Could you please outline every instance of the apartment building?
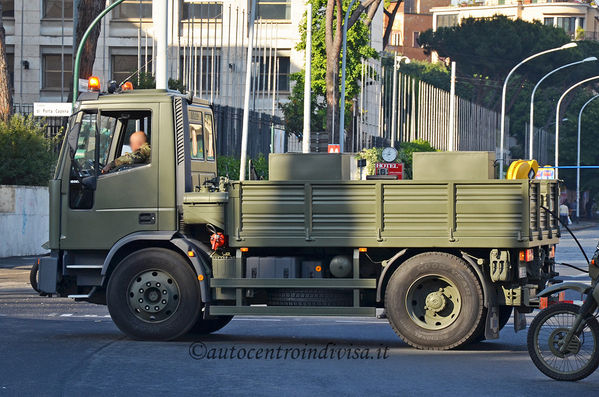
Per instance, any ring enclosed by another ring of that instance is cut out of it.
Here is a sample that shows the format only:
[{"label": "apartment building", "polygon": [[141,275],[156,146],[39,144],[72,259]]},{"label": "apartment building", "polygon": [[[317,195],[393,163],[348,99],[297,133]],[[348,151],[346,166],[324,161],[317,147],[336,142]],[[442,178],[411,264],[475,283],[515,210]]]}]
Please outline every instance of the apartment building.
[{"label": "apartment building", "polygon": [[[411,59],[424,60],[430,61],[430,55],[426,55],[419,45],[418,40],[420,33],[432,28],[433,26],[433,15],[430,8],[450,5],[451,0],[403,0],[399,6],[398,11],[394,20],[390,39],[386,50],[399,53],[406,56]],[[393,12],[398,0],[393,0],[387,7],[387,11]],[[389,22],[385,16],[385,27]]]},{"label": "apartment building", "polygon": [[488,0],[474,3],[462,3],[455,5],[443,7],[435,7],[431,9],[433,16],[433,29],[459,24],[462,19],[471,17],[476,18],[490,17],[497,14],[504,15],[514,19],[518,18],[528,21],[539,21],[547,25],[562,27],[574,39],[599,39],[599,11],[597,6],[577,1],[555,2],[548,0]]}]

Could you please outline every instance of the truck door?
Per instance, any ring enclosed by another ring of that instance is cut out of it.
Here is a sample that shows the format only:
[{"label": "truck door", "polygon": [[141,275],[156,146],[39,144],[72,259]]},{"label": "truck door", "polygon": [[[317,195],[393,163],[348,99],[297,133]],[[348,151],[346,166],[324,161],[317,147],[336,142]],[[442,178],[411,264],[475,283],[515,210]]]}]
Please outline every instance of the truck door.
[{"label": "truck door", "polygon": [[[67,138],[71,156],[71,165],[64,170],[62,190],[65,194],[62,201],[61,249],[70,249],[108,250],[119,239],[134,232],[157,229],[158,189],[157,139],[151,139],[155,123],[152,118],[153,110],[150,105],[144,108],[130,108],[126,110],[112,110],[108,106],[100,111],[94,110],[83,110]],[[117,159],[129,159],[126,153],[132,151],[130,138],[136,131],[143,131],[151,150],[150,154],[147,158],[124,164],[103,173],[102,169],[109,163]]]}]

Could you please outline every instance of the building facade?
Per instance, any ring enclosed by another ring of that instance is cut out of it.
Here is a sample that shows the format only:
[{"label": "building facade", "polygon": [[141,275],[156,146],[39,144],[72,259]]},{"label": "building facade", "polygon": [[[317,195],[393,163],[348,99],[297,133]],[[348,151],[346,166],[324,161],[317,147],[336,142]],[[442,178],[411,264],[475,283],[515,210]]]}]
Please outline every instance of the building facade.
[{"label": "building facade", "polygon": [[[243,91],[240,87],[245,81],[247,50],[248,0],[211,1],[168,0],[169,18],[168,74],[171,79],[178,80],[198,96],[223,105],[242,107]],[[72,84],[73,46],[73,0],[1,0],[2,4],[10,76],[13,84],[13,102],[18,106],[39,101],[54,102],[66,101]],[[304,52],[295,49],[300,38],[299,27],[305,12],[304,1],[278,0],[257,0],[252,87],[252,109],[264,112],[278,112],[277,102],[286,98],[291,90],[289,75],[304,68],[305,58]],[[112,79],[120,83],[128,78],[139,69],[149,74],[153,72],[153,60],[154,48],[151,0],[126,0],[102,19],[93,74],[99,77],[103,86]],[[372,46],[382,51],[382,9],[374,18],[371,32]]]},{"label": "building facade", "polygon": [[[389,42],[385,50],[399,53],[411,59],[424,60],[430,61],[430,55],[426,55],[419,45],[418,40],[420,33],[432,28],[433,26],[433,15],[430,9],[434,7],[448,6],[451,0],[406,0],[401,2],[397,13],[395,17]],[[391,1],[386,10],[390,12],[395,8],[397,1]],[[385,27],[389,22],[385,16]]]},{"label": "building facade", "polygon": [[599,39],[599,12],[597,6],[576,1],[560,2],[553,2],[549,0],[487,0],[487,1],[443,7],[435,7],[431,9],[433,16],[433,29],[457,25],[465,18],[482,18],[500,14],[515,19],[519,18],[526,21],[539,21],[547,25],[562,27],[573,39],[590,39],[595,40]]}]

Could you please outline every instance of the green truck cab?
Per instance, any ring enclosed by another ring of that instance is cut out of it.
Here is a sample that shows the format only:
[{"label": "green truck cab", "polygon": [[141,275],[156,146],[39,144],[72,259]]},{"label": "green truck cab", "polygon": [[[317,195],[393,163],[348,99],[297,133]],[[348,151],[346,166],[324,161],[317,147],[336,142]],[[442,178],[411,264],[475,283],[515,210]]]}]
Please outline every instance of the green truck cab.
[{"label": "green truck cab", "polygon": [[[107,305],[114,322],[126,334],[135,339],[164,340],[176,338],[188,332],[211,333],[223,327],[236,315],[287,315],[376,316],[376,308],[385,308],[391,326],[404,341],[421,349],[448,349],[487,338],[496,338],[514,311],[516,329],[525,327],[524,314],[533,310],[535,294],[555,275],[553,258],[559,235],[558,223],[548,212],[558,208],[558,181],[493,180],[493,156],[489,153],[442,153],[415,155],[413,180],[352,180],[350,166],[355,160],[345,154],[279,154],[270,156],[270,181],[234,181],[216,177],[215,119],[208,103],[165,90],[138,90],[113,94],[83,93],[71,118],[54,177],[50,184],[50,255],[39,262],[39,288],[42,293]],[[136,131],[144,131],[152,152],[148,160],[102,173],[103,167],[126,151],[129,137]]]}]

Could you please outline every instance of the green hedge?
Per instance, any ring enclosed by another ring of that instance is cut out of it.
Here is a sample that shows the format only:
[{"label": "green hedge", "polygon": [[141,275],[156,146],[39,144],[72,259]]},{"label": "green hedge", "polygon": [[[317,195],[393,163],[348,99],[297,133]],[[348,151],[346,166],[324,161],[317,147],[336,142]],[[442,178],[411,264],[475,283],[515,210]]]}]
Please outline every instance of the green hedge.
[{"label": "green hedge", "polygon": [[6,122],[0,120],[0,184],[13,185],[46,186],[54,171],[57,155],[54,151],[55,143],[58,138],[50,139],[45,137],[45,126],[30,116],[14,115]]},{"label": "green hedge", "polygon": [[[240,161],[240,157],[230,156],[218,156],[217,162],[218,176],[226,176],[233,180],[239,180]],[[252,159],[252,163],[260,180],[261,179],[268,180],[269,175],[268,172],[268,157],[260,153],[256,158]]]}]

